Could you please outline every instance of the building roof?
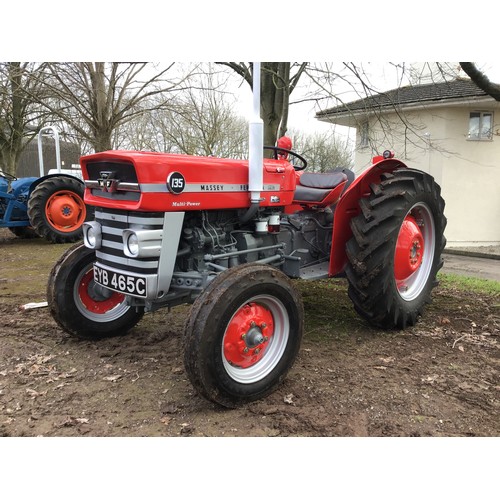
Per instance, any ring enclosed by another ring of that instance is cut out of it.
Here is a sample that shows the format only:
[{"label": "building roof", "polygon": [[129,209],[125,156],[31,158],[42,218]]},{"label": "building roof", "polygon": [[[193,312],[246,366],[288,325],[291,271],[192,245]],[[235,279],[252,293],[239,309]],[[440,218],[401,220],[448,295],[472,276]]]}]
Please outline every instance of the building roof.
[{"label": "building roof", "polygon": [[483,98],[489,95],[469,79],[459,78],[451,81],[418,85],[411,85],[387,91],[321,111],[316,114],[316,118],[326,121],[331,121],[335,118],[349,115],[364,114],[375,110],[379,112],[414,105],[434,104],[457,101],[469,98]]}]

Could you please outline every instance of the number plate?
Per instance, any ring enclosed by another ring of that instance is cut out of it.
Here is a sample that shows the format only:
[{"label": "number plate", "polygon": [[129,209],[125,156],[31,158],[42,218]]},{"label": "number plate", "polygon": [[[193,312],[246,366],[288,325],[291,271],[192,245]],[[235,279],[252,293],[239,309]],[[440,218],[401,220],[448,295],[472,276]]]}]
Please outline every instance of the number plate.
[{"label": "number plate", "polygon": [[105,287],[121,293],[142,297],[146,297],[147,288],[146,283],[146,278],[113,271],[99,267],[98,265],[94,263],[94,281],[99,284]]}]

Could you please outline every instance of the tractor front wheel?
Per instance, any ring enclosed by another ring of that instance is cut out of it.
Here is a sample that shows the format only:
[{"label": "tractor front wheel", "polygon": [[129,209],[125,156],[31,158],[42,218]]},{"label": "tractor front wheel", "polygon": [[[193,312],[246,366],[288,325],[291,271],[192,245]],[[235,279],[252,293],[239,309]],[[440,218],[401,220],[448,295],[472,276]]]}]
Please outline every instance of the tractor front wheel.
[{"label": "tractor front wheel", "polygon": [[65,331],[80,338],[91,339],[96,339],[124,334],[139,322],[143,315],[143,311],[129,306],[124,295],[104,288],[95,283],[93,275],[93,263],[95,259],[95,252],[85,247],[81,242],[66,250],[50,272],[47,288],[47,299],[49,308],[53,318]]},{"label": "tractor front wheel", "polygon": [[226,407],[235,407],[246,402],[262,398],[274,391],[282,381],[294,362],[299,350],[303,333],[304,314],[302,300],[291,280],[280,271],[269,266],[249,264],[229,269],[215,278],[195,302],[186,325],[184,358],[186,371],[191,382],[197,391],[207,399]]},{"label": "tractor front wheel", "polygon": [[28,215],[32,226],[39,235],[52,243],[70,243],[78,241],[82,236],[82,224],[88,219],[87,208],[83,200],[84,192],[84,185],[76,178],[56,176],[47,178],[34,188],[28,201]]},{"label": "tractor front wheel", "polygon": [[346,248],[349,261],[346,270],[349,286],[349,295],[357,312],[375,326],[386,328],[404,328],[415,324],[430,296],[433,288],[437,283],[436,276],[443,264],[442,253],[446,243],[444,232],[446,221],[444,214],[444,201],[440,194],[440,188],[431,176],[418,170],[405,169],[395,171],[391,174],[383,174],[380,184],[372,185],[370,198],[362,198],[360,202],[361,214],[351,220],[352,237]]}]

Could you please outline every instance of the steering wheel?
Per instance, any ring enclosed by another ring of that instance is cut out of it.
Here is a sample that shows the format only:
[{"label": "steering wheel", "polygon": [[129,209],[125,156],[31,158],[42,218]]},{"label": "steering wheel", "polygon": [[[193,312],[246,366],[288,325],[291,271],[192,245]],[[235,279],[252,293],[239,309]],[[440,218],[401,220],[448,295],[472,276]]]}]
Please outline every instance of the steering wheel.
[{"label": "steering wheel", "polygon": [[307,161],[300,155],[293,151],[275,146],[264,146],[264,149],[270,150],[274,151],[274,159],[278,159],[278,155],[283,153],[287,153],[296,158],[303,164],[299,166],[293,165],[293,166],[296,171],[300,171],[305,169],[307,166]]},{"label": "steering wheel", "polygon": [[0,170],[0,177],[2,177],[6,179],[7,181],[11,182],[17,180],[17,177],[16,177],[12,175],[7,173]]}]

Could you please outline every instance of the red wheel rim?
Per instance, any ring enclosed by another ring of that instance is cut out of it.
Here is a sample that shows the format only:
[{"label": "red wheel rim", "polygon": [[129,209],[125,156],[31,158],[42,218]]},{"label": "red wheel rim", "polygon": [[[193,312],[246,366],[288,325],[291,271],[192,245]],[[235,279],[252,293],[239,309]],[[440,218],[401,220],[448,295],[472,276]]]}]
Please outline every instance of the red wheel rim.
[{"label": "red wheel rim", "polygon": [[69,190],[59,191],[51,196],[48,200],[46,205],[45,212],[46,218],[54,228],[61,232],[69,232],[73,231],[78,227],[82,225],[85,220],[86,214],[86,208],[85,204],[80,196]]},{"label": "red wheel rim", "polygon": [[81,302],[88,311],[97,314],[105,314],[124,301],[124,295],[117,292],[112,292],[111,296],[107,298],[103,298],[102,300],[98,300],[90,295],[89,291],[89,287],[93,279],[93,270],[91,267],[83,276],[78,286],[78,292]]},{"label": "red wheel rim", "polygon": [[424,237],[420,228],[415,218],[411,215],[407,215],[402,225],[398,236],[395,253],[394,269],[394,273],[396,280],[405,280],[418,270],[421,265],[425,250]]},{"label": "red wheel rim", "polygon": [[242,368],[248,368],[259,362],[264,356],[274,333],[273,315],[268,308],[260,304],[254,302],[250,302],[241,307],[233,316],[226,330],[223,341],[223,352],[226,360],[230,365]]}]

